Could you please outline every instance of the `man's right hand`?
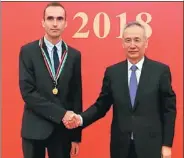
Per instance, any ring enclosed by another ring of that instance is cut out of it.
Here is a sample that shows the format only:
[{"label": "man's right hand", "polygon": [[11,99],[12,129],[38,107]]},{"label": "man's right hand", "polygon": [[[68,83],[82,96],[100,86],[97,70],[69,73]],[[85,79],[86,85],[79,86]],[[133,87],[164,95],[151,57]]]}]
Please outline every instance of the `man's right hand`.
[{"label": "man's right hand", "polygon": [[72,111],[67,111],[63,119],[62,120],[62,121],[66,128],[70,129],[77,128],[77,127],[82,125],[82,117],[81,116],[76,114]]}]

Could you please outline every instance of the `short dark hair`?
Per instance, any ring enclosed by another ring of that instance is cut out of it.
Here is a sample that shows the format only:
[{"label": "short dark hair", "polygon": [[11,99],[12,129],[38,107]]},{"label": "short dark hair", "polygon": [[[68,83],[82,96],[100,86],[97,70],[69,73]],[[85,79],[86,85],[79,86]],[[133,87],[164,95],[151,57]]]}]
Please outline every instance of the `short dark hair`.
[{"label": "short dark hair", "polygon": [[51,2],[49,3],[48,3],[44,10],[43,15],[43,19],[45,19],[45,13],[47,8],[50,7],[60,7],[64,9],[65,13],[65,20],[66,18],[66,10],[63,5],[58,2]]},{"label": "short dark hair", "polygon": [[125,25],[123,33],[124,35],[124,31],[128,28],[132,26],[137,26],[143,29],[145,33],[145,37],[146,35],[146,31],[144,26],[137,21],[132,21],[134,22],[130,22]]}]

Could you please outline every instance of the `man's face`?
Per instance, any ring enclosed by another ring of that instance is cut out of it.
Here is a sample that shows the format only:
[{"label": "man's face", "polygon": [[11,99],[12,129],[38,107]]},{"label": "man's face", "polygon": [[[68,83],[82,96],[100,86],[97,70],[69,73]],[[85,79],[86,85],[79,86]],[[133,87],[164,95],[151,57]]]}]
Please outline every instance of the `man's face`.
[{"label": "man's face", "polygon": [[123,47],[125,51],[127,59],[134,60],[138,61],[143,57],[145,53],[145,49],[147,48],[148,42],[146,38],[144,30],[140,27],[135,25],[133,26],[131,26],[126,29],[125,30],[123,36]]},{"label": "man's face", "polygon": [[43,20],[42,21],[42,25],[44,28],[47,36],[49,36],[51,38],[56,38],[60,37],[60,36],[64,30],[67,25],[65,14],[65,10],[61,7],[53,6],[48,7],[45,11],[45,16]]}]

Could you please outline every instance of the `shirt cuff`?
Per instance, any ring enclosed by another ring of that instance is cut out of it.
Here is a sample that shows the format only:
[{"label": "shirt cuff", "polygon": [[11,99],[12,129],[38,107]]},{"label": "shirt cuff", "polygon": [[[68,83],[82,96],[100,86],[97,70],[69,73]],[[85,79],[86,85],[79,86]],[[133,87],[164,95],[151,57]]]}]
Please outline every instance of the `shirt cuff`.
[{"label": "shirt cuff", "polygon": [[80,125],[78,126],[83,126],[83,117],[82,119],[81,115],[79,115],[80,121]]}]

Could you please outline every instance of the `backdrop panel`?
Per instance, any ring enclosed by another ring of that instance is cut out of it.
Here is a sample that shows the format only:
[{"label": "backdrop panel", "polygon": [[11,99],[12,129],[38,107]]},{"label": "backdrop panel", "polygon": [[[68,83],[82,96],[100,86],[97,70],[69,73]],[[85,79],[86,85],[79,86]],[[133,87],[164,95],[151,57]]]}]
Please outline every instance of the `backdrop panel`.
[{"label": "backdrop panel", "polygon": [[[146,53],[148,57],[169,64],[172,72],[173,82],[173,87],[177,95],[177,111],[176,130],[173,148],[173,158],[182,158],[182,153],[183,113],[183,94],[182,90],[183,84],[183,79],[182,75],[183,69],[183,57],[182,50],[183,42],[182,38],[183,34],[183,20],[182,2],[65,2],[62,4],[66,7],[67,13],[68,26],[63,35],[63,39],[68,43],[81,51],[82,55],[83,94],[84,110],[90,106],[96,99],[100,91],[105,68],[110,65],[125,59],[122,46],[121,35],[123,26],[129,21],[137,20],[144,24],[146,28],[148,36],[150,37],[149,46]],[[2,2],[2,74],[3,90],[2,103],[2,158],[22,158],[20,133],[21,121],[23,106],[23,102],[20,95],[18,84],[18,59],[20,47],[25,43],[41,38],[44,32],[41,25],[42,12],[47,2]],[[106,117],[97,122],[84,130],[79,158],[109,158],[109,145],[110,127],[112,114],[110,109]]]}]

